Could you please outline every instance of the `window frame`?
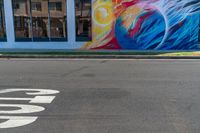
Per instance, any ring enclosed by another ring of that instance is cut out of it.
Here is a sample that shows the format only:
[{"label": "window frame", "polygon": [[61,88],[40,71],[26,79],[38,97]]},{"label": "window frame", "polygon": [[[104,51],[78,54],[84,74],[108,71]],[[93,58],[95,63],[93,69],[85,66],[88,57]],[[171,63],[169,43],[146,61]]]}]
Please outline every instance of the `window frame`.
[{"label": "window frame", "polygon": [[77,28],[77,24],[76,23],[77,19],[76,16],[77,18],[76,13],[76,0],[74,0],[74,4],[75,16],[75,41],[78,42],[85,42],[92,41],[92,0],[88,0],[90,1],[90,18],[91,24],[90,22],[91,26],[90,25],[91,29],[90,27],[91,37],[87,37],[77,36],[77,30],[76,32]]},{"label": "window frame", "polygon": [[[32,5],[31,0],[27,0],[30,4],[30,10],[29,8],[30,14],[31,27],[31,31],[32,37],[30,38],[21,37],[21,38],[16,36],[15,18],[13,17],[15,17],[14,12],[15,14],[14,10],[15,10],[13,6],[15,4],[13,4],[15,0],[10,1],[12,2],[12,3],[13,19],[15,40],[15,42],[67,42],[68,40],[67,25],[68,27],[67,22],[68,17],[67,14],[68,10],[67,9],[67,0],[65,0],[65,5],[64,5],[66,9],[66,17],[64,17],[65,23],[66,21],[65,26],[66,24],[65,29],[66,31],[65,36],[66,37],[52,37],[54,38],[50,37],[52,36],[43,38],[34,37],[33,34],[33,26],[32,11]],[[51,19],[50,14],[49,4],[49,0],[47,0],[48,4],[48,22]],[[49,22],[48,26],[48,30],[50,28],[51,24]],[[61,5],[61,10],[62,8],[61,12],[63,10],[62,3]],[[41,12],[42,10],[42,2],[41,4]],[[36,10],[35,10],[33,11],[38,11]],[[50,34],[51,36],[51,33]]]},{"label": "window frame", "polygon": [[3,37],[0,37],[0,41],[2,42],[6,42],[7,40],[7,34],[6,30],[7,32],[6,28],[5,15],[5,11],[4,0],[0,0],[2,1],[2,23],[4,31],[3,35],[4,33]]},{"label": "window frame", "polygon": [[[41,2],[33,2],[31,3],[31,9],[35,11],[42,11],[42,3]],[[33,9],[33,7],[35,8]],[[38,5],[40,5],[38,6]],[[38,8],[38,7],[40,7]],[[33,6],[34,5],[34,6]],[[39,10],[38,9],[39,9]]]},{"label": "window frame", "polygon": [[198,41],[200,47],[200,19],[199,19],[198,32]]},{"label": "window frame", "polygon": [[[50,9],[48,10],[50,11],[62,11],[63,10],[62,7],[62,3],[60,2],[49,2],[49,8],[52,3],[53,6],[52,7],[54,8]],[[60,8],[58,8],[58,5],[60,5]]]}]

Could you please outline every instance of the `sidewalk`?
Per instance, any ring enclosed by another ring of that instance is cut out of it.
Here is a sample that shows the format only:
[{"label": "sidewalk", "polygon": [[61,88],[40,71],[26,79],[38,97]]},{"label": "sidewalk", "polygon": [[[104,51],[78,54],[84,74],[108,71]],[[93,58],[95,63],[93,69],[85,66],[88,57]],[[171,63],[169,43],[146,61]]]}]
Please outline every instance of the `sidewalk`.
[{"label": "sidewalk", "polygon": [[[86,58],[91,59],[200,59],[200,51],[87,51],[67,50],[21,50],[14,50],[12,51],[0,50],[0,58],[82,58],[82,59]],[[26,51],[28,52],[23,52]]]}]

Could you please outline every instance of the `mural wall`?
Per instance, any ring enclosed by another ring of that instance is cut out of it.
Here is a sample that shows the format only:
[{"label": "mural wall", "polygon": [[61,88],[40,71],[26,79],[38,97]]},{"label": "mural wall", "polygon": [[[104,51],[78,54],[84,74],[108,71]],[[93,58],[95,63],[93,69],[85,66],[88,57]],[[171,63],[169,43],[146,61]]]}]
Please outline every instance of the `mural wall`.
[{"label": "mural wall", "polygon": [[199,16],[200,2],[199,0],[93,0],[93,4],[92,17],[93,20],[92,25],[92,38],[93,38],[92,42],[89,42],[82,47],[85,49],[117,49],[148,50],[183,50],[198,49]]}]

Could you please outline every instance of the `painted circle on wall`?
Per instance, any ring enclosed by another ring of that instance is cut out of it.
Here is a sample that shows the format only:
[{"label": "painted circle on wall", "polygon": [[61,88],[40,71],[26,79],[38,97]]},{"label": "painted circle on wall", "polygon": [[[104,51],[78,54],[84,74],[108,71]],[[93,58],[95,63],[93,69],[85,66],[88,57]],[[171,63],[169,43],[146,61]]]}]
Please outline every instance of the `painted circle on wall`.
[{"label": "painted circle on wall", "polygon": [[116,38],[120,45],[122,49],[135,49],[140,50],[147,49],[155,49],[162,41],[165,35],[165,31],[166,25],[165,20],[163,16],[159,10],[153,6],[141,4],[137,4],[127,8],[117,19],[115,25],[115,34]]},{"label": "painted circle on wall", "polygon": [[94,7],[93,15],[94,21],[98,24],[102,26],[105,26],[111,24],[113,20],[113,16],[112,5],[110,4],[105,3],[103,4],[99,4],[98,6]]}]

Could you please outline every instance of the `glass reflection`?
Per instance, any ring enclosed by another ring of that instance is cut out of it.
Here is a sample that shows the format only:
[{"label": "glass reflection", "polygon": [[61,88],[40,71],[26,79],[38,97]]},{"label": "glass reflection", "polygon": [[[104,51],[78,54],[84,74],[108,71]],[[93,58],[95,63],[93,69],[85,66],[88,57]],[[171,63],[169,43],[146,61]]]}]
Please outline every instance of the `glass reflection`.
[{"label": "glass reflection", "polygon": [[198,35],[198,41],[200,46],[200,18],[199,20],[199,24],[198,29],[199,27],[198,32],[199,30]]},{"label": "glass reflection", "polygon": [[15,22],[15,32],[16,40],[25,39],[29,39],[33,41],[43,40],[47,41],[51,41],[55,38],[59,40],[63,40],[63,38],[66,39],[66,33],[67,29],[66,24],[66,0],[13,0],[14,24]]},{"label": "glass reflection", "polygon": [[31,0],[31,5],[41,5],[37,7],[41,7],[39,8],[34,8],[37,6],[31,6],[32,16],[32,28],[33,36],[35,39],[40,38],[49,38],[49,34],[47,33],[49,33],[48,28],[49,23],[48,20],[49,19],[48,16],[48,1],[46,0]]},{"label": "glass reflection", "polygon": [[91,40],[91,0],[75,0],[76,2],[75,1],[76,9],[76,37],[77,41],[84,41]]},{"label": "glass reflection", "polygon": [[6,38],[5,25],[5,21],[4,18],[5,20],[4,11],[4,7],[3,0],[0,0],[0,38],[3,39],[1,38]]},{"label": "glass reflection", "polygon": [[30,11],[30,4],[29,0],[13,0],[14,19],[15,33],[16,38],[30,38],[30,39],[32,38],[31,25],[30,16],[31,18]]},{"label": "glass reflection", "polygon": [[49,0],[49,4],[50,18],[50,30],[51,38],[66,38],[67,29],[66,28],[66,10],[65,5],[66,7],[66,1],[64,0]]}]

